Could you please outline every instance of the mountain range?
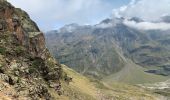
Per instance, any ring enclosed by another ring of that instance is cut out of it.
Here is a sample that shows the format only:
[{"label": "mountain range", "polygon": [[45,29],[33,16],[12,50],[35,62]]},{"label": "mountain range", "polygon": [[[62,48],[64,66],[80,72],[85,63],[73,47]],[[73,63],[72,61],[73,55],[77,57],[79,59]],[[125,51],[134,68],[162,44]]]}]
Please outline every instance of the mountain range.
[{"label": "mountain range", "polygon": [[[128,21],[130,22],[141,23],[145,20],[135,17],[127,19],[123,18],[106,19],[95,25],[79,25],[74,23],[63,27],[58,30],[51,31],[45,34],[46,38],[46,44],[50,51],[59,62],[69,66],[70,67],[83,74],[99,78],[103,78],[104,77],[120,71],[125,68],[127,64],[131,64],[132,63],[142,68],[145,74],[147,73],[151,73],[164,76],[170,76],[170,52],[169,54],[170,48],[170,30],[151,29],[145,30],[134,28],[124,22]],[[168,23],[168,16],[162,18],[161,22],[164,22]],[[161,23],[159,22],[152,22],[155,23]]]}]

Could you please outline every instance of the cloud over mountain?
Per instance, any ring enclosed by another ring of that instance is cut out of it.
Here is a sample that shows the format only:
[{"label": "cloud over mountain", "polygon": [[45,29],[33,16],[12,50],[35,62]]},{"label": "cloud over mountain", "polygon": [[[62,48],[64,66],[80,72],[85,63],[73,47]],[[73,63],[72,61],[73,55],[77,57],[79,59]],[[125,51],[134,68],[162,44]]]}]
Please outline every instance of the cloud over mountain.
[{"label": "cloud over mountain", "polygon": [[158,20],[161,16],[165,15],[169,15],[170,13],[170,0],[133,0],[127,5],[125,5],[117,9],[114,9],[113,11],[113,15],[117,17],[139,17],[145,20],[153,21],[154,20]]},{"label": "cloud over mountain", "polygon": [[[126,25],[130,27],[142,30],[169,30],[170,28],[170,23],[167,23],[169,21],[166,17],[166,20],[167,22],[163,22],[161,18],[164,16],[166,16],[170,15],[170,1],[168,0],[130,0],[132,1],[128,4],[120,7],[121,8],[113,9],[113,17],[121,18],[122,17],[126,19],[122,22]],[[145,21],[141,22],[136,22],[132,20],[126,20],[131,18],[133,17],[140,18]]]},{"label": "cloud over mountain", "polygon": [[170,23],[158,22],[160,23],[148,22],[140,22],[138,23],[134,21],[124,20],[124,22],[123,23],[128,26],[134,28],[141,30],[164,30],[162,31],[166,30],[170,30]]}]

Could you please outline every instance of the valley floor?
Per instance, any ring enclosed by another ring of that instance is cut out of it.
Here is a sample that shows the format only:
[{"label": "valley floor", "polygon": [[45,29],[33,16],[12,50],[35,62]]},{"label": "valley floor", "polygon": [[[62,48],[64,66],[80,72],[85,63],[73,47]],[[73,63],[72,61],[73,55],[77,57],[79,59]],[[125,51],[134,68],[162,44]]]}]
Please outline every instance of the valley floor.
[{"label": "valley floor", "polygon": [[113,83],[108,85],[107,83],[92,79],[86,77],[78,73],[64,65],[61,66],[63,66],[63,70],[71,77],[73,77],[73,81],[68,84],[67,85],[64,81],[63,84],[63,96],[59,96],[58,99],[63,100],[167,100],[165,97],[148,90],[136,85],[130,85],[117,82],[113,82]]}]

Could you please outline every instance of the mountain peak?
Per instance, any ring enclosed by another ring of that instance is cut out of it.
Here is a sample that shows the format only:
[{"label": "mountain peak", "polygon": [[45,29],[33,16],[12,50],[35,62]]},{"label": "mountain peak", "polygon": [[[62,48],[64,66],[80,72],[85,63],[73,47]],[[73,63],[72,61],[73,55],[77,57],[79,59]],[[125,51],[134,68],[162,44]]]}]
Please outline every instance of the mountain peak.
[{"label": "mountain peak", "polygon": [[166,23],[170,23],[170,15],[166,15],[166,16],[161,17],[161,20]]},{"label": "mountain peak", "polygon": [[65,26],[59,29],[59,32],[71,32],[79,27],[80,25],[76,23],[72,23],[72,24],[65,25]]},{"label": "mountain peak", "polygon": [[106,19],[104,19],[104,20],[100,22],[100,24],[103,23],[107,24],[112,22],[112,19],[108,18]]},{"label": "mountain peak", "polygon": [[145,21],[138,17],[133,17],[128,20],[130,21],[134,21],[138,23],[141,22]]}]

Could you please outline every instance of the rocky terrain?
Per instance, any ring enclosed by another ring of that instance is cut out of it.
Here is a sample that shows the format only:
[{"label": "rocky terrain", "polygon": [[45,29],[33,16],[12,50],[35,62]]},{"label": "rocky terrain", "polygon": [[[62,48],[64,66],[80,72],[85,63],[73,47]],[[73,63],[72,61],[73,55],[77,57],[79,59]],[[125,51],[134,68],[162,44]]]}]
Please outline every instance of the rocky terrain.
[{"label": "rocky terrain", "polygon": [[167,100],[169,100],[170,98],[170,80],[166,80],[168,81],[153,83],[155,84],[139,84],[140,87],[147,89],[156,93],[159,94],[163,95],[167,97]]},{"label": "rocky terrain", "polygon": [[54,98],[50,91],[51,91],[50,88],[55,90],[55,95],[61,94],[60,93],[60,89],[61,87],[60,80],[62,76],[62,72],[61,65],[57,62],[53,58],[48,51],[45,46],[45,41],[43,33],[41,32],[40,31],[36,24],[31,20],[27,13],[18,8],[13,7],[12,5],[5,0],[0,0],[0,96],[1,94],[0,99],[3,100],[32,100],[30,99],[37,100],[43,99],[46,100],[50,100]]}]

